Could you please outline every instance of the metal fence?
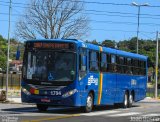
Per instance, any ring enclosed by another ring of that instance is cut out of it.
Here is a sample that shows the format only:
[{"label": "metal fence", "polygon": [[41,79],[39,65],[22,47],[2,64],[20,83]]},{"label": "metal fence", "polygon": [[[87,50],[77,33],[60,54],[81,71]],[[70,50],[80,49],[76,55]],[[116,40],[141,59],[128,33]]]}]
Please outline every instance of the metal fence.
[{"label": "metal fence", "polygon": [[[9,74],[9,79],[8,83],[9,89],[16,89],[16,90],[20,89],[21,81],[21,74]],[[6,87],[6,74],[0,74],[0,89],[5,89]]]},{"label": "metal fence", "polygon": [[[14,90],[20,90],[21,82],[21,74],[9,74],[9,82],[8,83],[9,89]],[[6,87],[6,74],[0,74],[0,89],[5,89]],[[147,88],[147,95],[145,96],[150,97],[154,97],[155,93],[155,89],[153,88]],[[160,98],[160,89],[158,89],[158,95]]]},{"label": "metal fence", "polygon": [[[147,97],[154,97],[155,95],[155,88],[147,88]],[[160,89],[158,89],[158,95],[156,96],[160,97]]]}]

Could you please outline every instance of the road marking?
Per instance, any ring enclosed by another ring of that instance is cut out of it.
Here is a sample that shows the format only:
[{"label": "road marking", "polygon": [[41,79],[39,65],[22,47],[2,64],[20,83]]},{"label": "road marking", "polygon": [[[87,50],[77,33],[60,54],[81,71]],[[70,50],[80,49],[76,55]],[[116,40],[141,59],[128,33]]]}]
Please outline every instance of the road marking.
[{"label": "road marking", "polygon": [[[21,112],[27,112],[38,111],[38,109],[36,108],[30,108],[32,109],[28,109],[18,110]],[[51,110],[58,110],[69,109],[69,107],[67,108],[49,108],[48,111]]]},{"label": "road marking", "polygon": [[[21,117],[26,116],[34,116],[32,117],[37,116],[48,116],[46,117],[53,115],[50,113],[13,113],[15,114],[9,113],[5,113],[7,114],[2,114],[0,115],[11,116],[15,116],[19,117],[23,116]],[[67,114],[56,114],[54,113],[55,116],[65,116]]]},{"label": "road marking", "polygon": [[154,114],[151,114],[141,115],[145,117],[147,116],[148,117],[160,116],[160,114],[158,114],[152,113]]},{"label": "road marking", "polygon": [[129,116],[141,114],[142,113],[136,112],[131,112],[127,113],[123,113],[119,114],[109,115],[107,116],[114,117],[118,117],[125,116]]},{"label": "road marking", "polygon": [[25,120],[21,122],[36,122],[47,121],[51,121],[61,119],[67,118],[76,117],[80,116],[80,114],[71,114],[73,115],[60,116],[56,117],[58,116],[54,117],[48,118],[49,117],[40,119],[32,120]]},{"label": "road marking", "polygon": [[94,112],[82,114],[79,115],[92,116],[105,115],[110,114],[117,113],[121,111],[103,111],[101,112]]}]

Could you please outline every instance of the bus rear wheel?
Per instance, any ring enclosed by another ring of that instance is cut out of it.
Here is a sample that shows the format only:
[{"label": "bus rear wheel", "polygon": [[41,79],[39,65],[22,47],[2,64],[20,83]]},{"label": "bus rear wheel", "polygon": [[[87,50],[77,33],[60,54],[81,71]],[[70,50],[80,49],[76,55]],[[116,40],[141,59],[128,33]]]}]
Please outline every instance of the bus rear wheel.
[{"label": "bus rear wheel", "polygon": [[128,94],[129,93],[125,92],[123,101],[122,106],[123,108],[127,108],[128,106]]},{"label": "bus rear wheel", "polygon": [[86,106],[84,108],[85,112],[87,112],[87,113],[92,111],[93,107],[93,94],[91,93],[89,93],[86,100]]},{"label": "bus rear wheel", "polygon": [[133,96],[132,92],[129,96],[129,101],[128,99],[129,104],[128,102],[128,107],[132,107],[133,101]]},{"label": "bus rear wheel", "polygon": [[37,109],[40,111],[47,111],[48,107],[47,105],[37,104]]}]

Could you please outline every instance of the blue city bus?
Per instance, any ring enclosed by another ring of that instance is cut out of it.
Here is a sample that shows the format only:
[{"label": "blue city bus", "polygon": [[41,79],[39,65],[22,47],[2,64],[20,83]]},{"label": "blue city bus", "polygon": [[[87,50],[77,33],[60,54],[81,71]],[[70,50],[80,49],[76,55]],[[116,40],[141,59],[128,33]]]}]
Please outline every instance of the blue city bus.
[{"label": "blue city bus", "polygon": [[139,101],[145,98],[146,94],[147,74],[147,57],[142,55],[132,53],[106,47],[99,46],[81,41],[73,39],[47,39],[43,40],[30,40],[25,43],[25,47],[22,72],[22,81],[21,85],[22,87],[21,91],[22,102],[29,103],[35,103],[39,111],[46,111],[49,106],[63,106],[82,107],[87,113],[93,110],[93,106],[110,105],[119,104],[124,108],[131,107],[133,102]]}]

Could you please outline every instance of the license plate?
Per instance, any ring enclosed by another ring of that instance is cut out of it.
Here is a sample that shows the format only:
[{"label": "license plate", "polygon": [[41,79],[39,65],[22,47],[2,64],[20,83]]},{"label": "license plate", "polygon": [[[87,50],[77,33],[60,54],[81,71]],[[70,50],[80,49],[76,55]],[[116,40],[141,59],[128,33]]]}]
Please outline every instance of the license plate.
[{"label": "license plate", "polygon": [[44,98],[40,100],[42,101],[40,102],[51,102],[50,99]]}]

